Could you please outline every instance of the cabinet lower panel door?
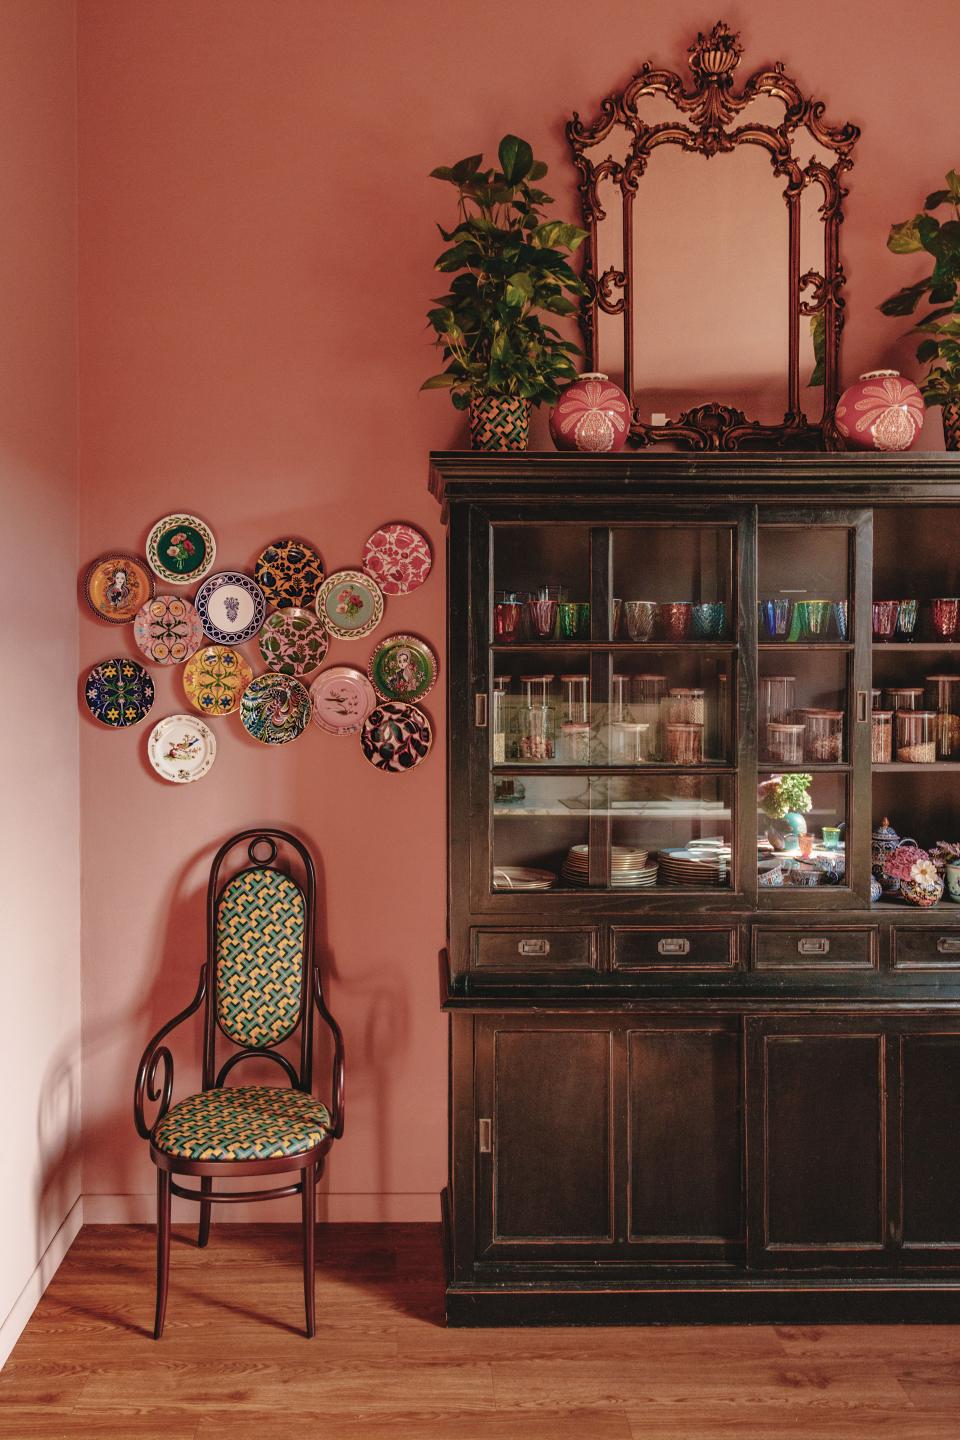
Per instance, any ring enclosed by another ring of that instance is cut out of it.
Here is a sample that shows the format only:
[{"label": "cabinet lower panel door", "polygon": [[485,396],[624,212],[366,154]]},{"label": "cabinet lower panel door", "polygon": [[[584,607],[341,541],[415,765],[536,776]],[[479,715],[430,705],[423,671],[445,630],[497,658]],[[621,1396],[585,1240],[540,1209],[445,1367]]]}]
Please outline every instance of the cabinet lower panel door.
[{"label": "cabinet lower panel door", "polygon": [[628,1032],[629,1241],[652,1259],[675,1257],[709,1262],[731,1259],[743,1236],[742,1199],[741,1040],[737,1024],[728,1028],[640,1029]]},{"label": "cabinet lower panel door", "polygon": [[751,1263],[765,1268],[887,1266],[891,1258],[887,1216],[887,1040],[881,1028],[846,1020],[832,1024],[761,1020],[750,1022],[748,1097],[749,1230]]},{"label": "cabinet lower panel door", "polygon": [[612,1036],[609,1028],[589,1029],[546,1024],[531,1027],[528,1020],[521,1025],[482,1023],[478,1025],[477,1070],[478,1132],[489,1119],[489,1150],[484,1151],[485,1137],[478,1133],[478,1255],[495,1256],[572,1259],[613,1241],[612,1114]]},{"label": "cabinet lower panel door", "polygon": [[900,1040],[901,1131],[902,1141],[902,1265],[953,1266],[960,1264],[960,1061],[960,1033],[907,1033]]}]

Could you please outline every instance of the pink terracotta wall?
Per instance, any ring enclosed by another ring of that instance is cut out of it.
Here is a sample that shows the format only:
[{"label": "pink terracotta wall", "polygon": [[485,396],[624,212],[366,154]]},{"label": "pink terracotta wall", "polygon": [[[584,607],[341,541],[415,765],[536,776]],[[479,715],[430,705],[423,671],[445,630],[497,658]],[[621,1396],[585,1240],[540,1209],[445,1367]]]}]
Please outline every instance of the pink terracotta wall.
[{"label": "pink terracotta wall", "polygon": [[3,499],[3,667],[8,687],[0,715],[4,764],[0,865],[3,881],[3,934],[0,967],[4,1036],[0,1051],[0,1185],[3,1195],[0,1229],[0,1363],[32,1308],[57,1246],[44,1255],[80,1194],[79,996],[80,972],[77,669],[76,308],[76,111],[74,6],[71,0],[5,0],[0,9],[0,488]]},{"label": "pink terracotta wall", "polygon": [[[433,363],[422,321],[428,297],[437,293],[435,219],[451,220],[449,196],[426,172],[516,130],[551,163],[550,187],[569,210],[573,196],[561,125],[574,106],[587,113],[646,56],[677,65],[704,14],[632,0],[554,0],[551,5],[490,0],[480,12],[431,0],[341,5],[315,0],[85,0],[80,12],[81,460],[83,560],[110,546],[141,548],[151,521],[177,506],[198,511],[217,531],[222,565],[248,568],[263,542],[292,531],[318,542],[329,568],[357,562],[361,541],[378,521],[399,515],[426,527],[442,557],[443,531],[425,488],[427,450],[458,444],[463,429],[442,395],[416,396]],[[156,781],[144,760],[145,729],[118,735],[81,722],[84,893],[85,1181],[90,1218],[150,1213],[151,1166],[129,1123],[130,1087],[137,1055],[149,1031],[191,990],[200,956],[203,872],[219,838],[255,820],[290,825],[309,840],[321,860],[333,1003],[347,1030],[350,1102],[347,1138],[329,1167],[329,1216],[433,1218],[445,1168],[445,1028],[437,1007],[436,952],[444,937],[443,701],[437,693],[428,706],[437,723],[438,755],[415,775],[384,779],[365,764],[355,744],[314,733],[274,754],[246,739],[235,718],[216,722],[221,755],[207,780],[183,791]],[[903,356],[898,325],[879,316],[874,306],[918,268],[884,251],[888,222],[906,217],[959,156],[952,87],[934,79],[936,57],[956,48],[955,0],[882,10],[872,0],[736,3],[727,16],[744,30],[750,64],[782,58],[837,116],[864,127],[842,242],[849,278],[846,374]],[[387,622],[443,642],[443,562],[422,592],[391,604]],[[85,665],[133,643],[85,616],[81,640]],[[177,670],[158,677],[157,717],[183,707]],[[335,645],[332,660],[366,659],[369,645]],[[748,328],[730,346],[749,355]],[[941,444],[935,415],[924,443]]]}]

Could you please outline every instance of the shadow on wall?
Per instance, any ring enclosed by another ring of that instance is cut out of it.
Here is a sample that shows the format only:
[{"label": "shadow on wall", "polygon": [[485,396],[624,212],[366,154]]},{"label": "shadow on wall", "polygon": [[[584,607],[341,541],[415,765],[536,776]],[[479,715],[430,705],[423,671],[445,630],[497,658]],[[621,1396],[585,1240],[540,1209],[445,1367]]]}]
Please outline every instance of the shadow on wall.
[{"label": "shadow on wall", "polygon": [[[87,1159],[82,1188],[86,1194],[98,1194],[95,1156],[116,1149],[117,1130],[134,1129],[132,1104],[137,1061],[150,1038],[193,997],[206,951],[206,884],[219,840],[198,849],[181,867],[174,882],[154,981],[138,1003],[105,1015],[83,1032],[83,1052],[86,1065],[126,1036],[129,1040],[129,1075],[108,1111],[83,1117],[82,1146]],[[370,1115],[375,1147],[375,1189],[379,1194],[391,1190],[387,1159],[390,1079],[411,1038],[408,1003],[400,975],[384,977],[382,970],[342,977],[328,943],[323,862],[303,834],[288,824],[275,826],[296,835],[312,854],[317,878],[316,952],[330,1009],[342,1025],[341,1010],[365,1015],[363,1026],[345,1032],[347,1125],[343,1143],[349,1143],[351,1109]],[[54,1212],[80,1159],[79,1125],[74,1125],[69,1142],[50,1138],[61,1135],[65,1106],[79,1111],[78,1047],[66,1045],[48,1069],[38,1123],[43,1164],[38,1213]],[[200,1088],[202,1074],[203,1006],[167,1038],[175,1058],[173,1103]],[[314,1094],[328,1100],[333,1056],[332,1040],[322,1020],[315,1023]],[[251,1059],[235,1067],[233,1084],[277,1083],[276,1065]],[[133,1158],[148,1155],[145,1141],[141,1152],[125,1149],[124,1194],[144,1194],[143,1171]],[[318,1191],[318,1220],[330,1218],[326,1197],[338,1147],[334,1147]],[[218,1032],[217,1065],[237,1048]],[[297,1065],[299,1032],[280,1049]],[[279,1218],[276,1211],[250,1206],[249,1210],[263,1220]]]}]

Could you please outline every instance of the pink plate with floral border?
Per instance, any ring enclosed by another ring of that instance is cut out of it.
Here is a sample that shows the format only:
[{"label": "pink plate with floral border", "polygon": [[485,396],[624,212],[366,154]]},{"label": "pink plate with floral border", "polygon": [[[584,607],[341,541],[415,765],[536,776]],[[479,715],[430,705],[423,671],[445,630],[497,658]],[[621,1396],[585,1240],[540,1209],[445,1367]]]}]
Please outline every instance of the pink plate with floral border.
[{"label": "pink plate with floral border", "polygon": [[348,735],[360,731],[368,714],[379,701],[369,678],[360,670],[346,666],[332,666],[320,672],[310,687],[314,721],[329,734]]},{"label": "pink plate with floral border", "polygon": [[361,562],[363,570],[376,581],[382,593],[387,596],[406,594],[423,584],[429,576],[432,566],[432,552],[427,538],[413,526],[403,522],[392,522],[379,527],[365,542]]}]

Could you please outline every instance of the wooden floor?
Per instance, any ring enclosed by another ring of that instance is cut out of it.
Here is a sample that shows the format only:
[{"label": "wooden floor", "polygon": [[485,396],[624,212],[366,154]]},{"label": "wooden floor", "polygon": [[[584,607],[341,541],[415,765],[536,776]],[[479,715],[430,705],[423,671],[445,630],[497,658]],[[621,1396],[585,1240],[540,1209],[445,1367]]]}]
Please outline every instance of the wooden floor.
[{"label": "wooden floor", "polygon": [[789,1435],[822,1440],[956,1440],[960,1432],[960,1327],[843,1327],[449,1330],[443,1327],[439,1232],[432,1226],[337,1226],[318,1229],[318,1334],[312,1342],[303,1339],[298,1235],[295,1227],[215,1225],[208,1250],[194,1248],[192,1231],[176,1230],[166,1334],[158,1345],[152,1339],[154,1235],[144,1227],[87,1227],[82,1231],[0,1376],[0,1436],[28,1440],[337,1440],[605,1440],[782,1440]]}]

